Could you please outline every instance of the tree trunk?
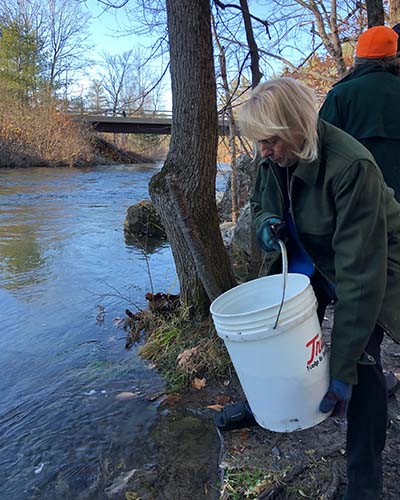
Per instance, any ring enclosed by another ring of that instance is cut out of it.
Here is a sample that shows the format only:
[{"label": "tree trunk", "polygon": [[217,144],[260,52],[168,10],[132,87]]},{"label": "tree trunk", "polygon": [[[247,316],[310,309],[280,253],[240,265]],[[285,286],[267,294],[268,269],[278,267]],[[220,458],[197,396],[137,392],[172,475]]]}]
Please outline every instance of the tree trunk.
[{"label": "tree trunk", "polygon": [[400,0],[390,0],[390,22],[392,26],[396,25],[396,24],[400,23]]},{"label": "tree trunk", "polygon": [[242,10],[242,14],[245,27],[246,38],[250,51],[251,64],[252,84],[252,88],[255,88],[258,84],[263,76],[260,69],[259,64],[259,53],[257,44],[255,40],[254,33],[252,26],[251,19],[249,12],[248,4],[247,0],[240,0],[240,5]]},{"label": "tree trunk", "polygon": [[[209,0],[166,0],[169,40],[171,83],[173,102],[172,133],[169,152],[162,170],[152,178],[149,187],[150,195],[160,215],[172,249],[180,285],[181,300],[184,304],[192,306],[197,314],[207,314],[211,298],[207,293],[199,275],[210,274],[210,282],[217,284],[219,294],[234,286],[235,282],[228,256],[224,247],[220,232],[215,197],[216,159],[218,132],[215,79],[211,35],[211,14]],[[202,262],[196,261],[192,246],[187,236],[194,233],[186,228],[188,213],[198,239],[196,249],[201,244]],[[176,193],[170,193],[170,178],[179,180],[179,196],[185,206],[186,215],[178,208]],[[205,261],[208,269],[203,269]],[[203,266],[200,274],[198,266]]]},{"label": "tree trunk", "polygon": [[236,224],[239,213],[237,182],[237,157],[236,144],[237,130],[236,123],[233,112],[232,101],[233,95],[232,97],[227,74],[225,49],[221,44],[216,30],[214,17],[212,15],[212,27],[215,41],[219,51],[219,60],[222,83],[224,89],[225,105],[225,111],[228,123],[229,135],[229,147],[231,162],[231,213],[231,219]]},{"label": "tree trunk", "polygon": [[366,0],[368,24],[368,28],[375,26],[385,25],[384,15],[383,0]]},{"label": "tree trunk", "polygon": [[[251,84],[253,89],[258,85],[263,75],[259,67],[259,52],[257,44],[255,40],[254,33],[249,12],[248,4],[247,0],[240,0],[240,4],[242,9],[242,14],[244,23],[247,42],[249,46],[251,58],[251,71],[252,79]],[[261,263],[261,254],[259,246],[256,240],[255,232],[252,228],[251,235],[251,252],[248,273],[248,279],[252,279],[257,278]],[[258,149],[254,161],[259,161]]]}]

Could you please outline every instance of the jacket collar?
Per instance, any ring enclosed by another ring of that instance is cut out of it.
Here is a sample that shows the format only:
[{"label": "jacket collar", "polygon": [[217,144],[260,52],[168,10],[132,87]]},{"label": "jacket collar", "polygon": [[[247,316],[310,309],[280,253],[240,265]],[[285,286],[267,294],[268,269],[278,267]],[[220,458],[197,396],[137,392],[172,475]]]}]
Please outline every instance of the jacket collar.
[{"label": "jacket collar", "polygon": [[357,66],[341,79],[333,85],[333,87],[349,81],[366,75],[370,73],[383,72],[387,72],[381,65],[372,60],[371,61],[363,63]]}]

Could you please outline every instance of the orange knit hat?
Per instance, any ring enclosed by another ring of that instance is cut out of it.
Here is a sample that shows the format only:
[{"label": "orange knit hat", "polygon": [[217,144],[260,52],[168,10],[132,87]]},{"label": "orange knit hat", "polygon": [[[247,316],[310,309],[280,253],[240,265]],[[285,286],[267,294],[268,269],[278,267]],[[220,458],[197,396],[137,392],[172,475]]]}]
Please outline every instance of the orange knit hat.
[{"label": "orange knit hat", "polygon": [[374,26],[362,33],[358,40],[356,50],[356,57],[361,58],[383,58],[396,56],[397,50],[397,44],[398,36],[396,32],[391,28],[383,26]]}]

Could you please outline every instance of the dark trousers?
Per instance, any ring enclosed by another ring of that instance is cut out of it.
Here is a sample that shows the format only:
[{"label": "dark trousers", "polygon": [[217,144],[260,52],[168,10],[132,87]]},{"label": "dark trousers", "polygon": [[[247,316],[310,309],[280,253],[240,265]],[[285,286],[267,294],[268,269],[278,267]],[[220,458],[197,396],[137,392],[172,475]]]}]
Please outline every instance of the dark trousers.
[{"label": "dark trousers", "polygon": [[[382,491],[382,454],[385,444],[387,424],[387,391],[381,363],[380,348],[384,332],[377,324],[365,350],[373,359],[375,363],[371,360],[371,364],[358,364],[358,384],[354,386],[347,416],[348,423],[346,449],[347,457],[347,472],[348,486],[343,500],[380,500]],[[332,301],[318,279],[312,283],[319,303],[318,312],[319,319],[322,323],[326,306]]]},{"label": "dark trousers", "polygon": [[376,364],[370,365],[358,365],[358,384],[353,387],[352,397],[349,406],[347,416],[348,425],[346,449],[347,453],[347,466],[348,486],[344,500],[377,500],[381,497],[382,489],[382,454],[385,444],[387,424],[387,391],[380,358],[380,347],[383,337],[382,329],[377,324],[365,351],[375,359]]}]

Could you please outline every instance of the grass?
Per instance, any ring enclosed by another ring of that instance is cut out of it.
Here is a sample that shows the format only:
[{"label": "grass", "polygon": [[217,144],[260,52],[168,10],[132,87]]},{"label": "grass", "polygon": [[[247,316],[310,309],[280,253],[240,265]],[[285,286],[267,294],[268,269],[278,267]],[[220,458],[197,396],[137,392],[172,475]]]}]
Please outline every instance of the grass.
[{"label": "grass", "polygon": [[140,347],[139,352],[142,357],[152,362],[164,377],[168,390],[175,392],[180,391],[191,385],[195,378],[218,379],[227,374],[231,368],[231,362],[221,339],[216,334],[211,319],[207,319],[200,323],[190,319],[188,311],[180,308],[172,315],[164,316],[148,311],[144,312],[148,317],[144,345]]},{"label": "grass", "polygon": [[258,498],[259,494],[275,481],[274,475],[263,470],[255,468],[256,469],[246,468],[235,468],[233,469],[228,469],[225,474],[223,487],[221,495],[221,500],[254,500]]}]

